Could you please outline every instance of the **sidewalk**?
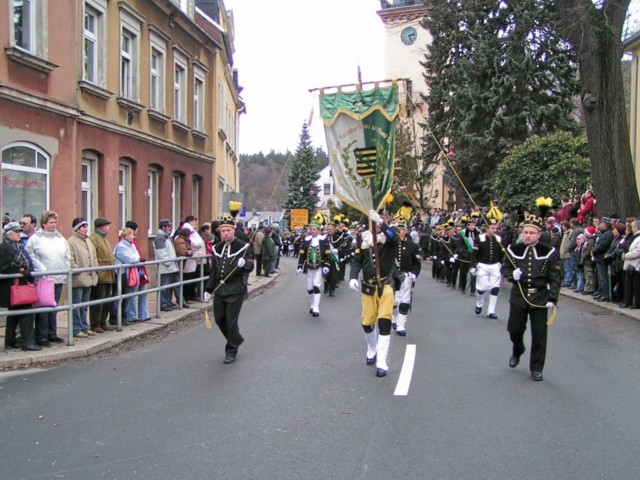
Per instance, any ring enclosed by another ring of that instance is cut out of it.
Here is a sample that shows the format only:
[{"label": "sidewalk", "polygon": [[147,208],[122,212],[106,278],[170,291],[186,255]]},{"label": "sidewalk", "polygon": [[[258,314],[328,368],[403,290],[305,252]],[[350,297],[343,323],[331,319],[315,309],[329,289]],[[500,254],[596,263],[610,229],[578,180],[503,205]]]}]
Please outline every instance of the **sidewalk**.
[{"label": "sidewalk", "polygon": [[[137,322],[123,328],[120,332],[110,331],[87,338],[72,338],[73,345],[61,344],[55,344],[36,352],[26,352],[16,349],[3,350],[5,327],[3,322],[0,328],[0,370],[8,370],[33,366],[44,363],[89,356],[137,337],[202,314],[208,305],[202,302],[190,304],[190,308],[168,312],[160,312],[160,318],[152,317],[148,322]],[[278,272],[268,278],[257,276],[252,272],[249,278],[248,297],[250,299],[264,292],[278,276]],[[60,338],[68,339],[68,333],[67,312],[59,312],[57,318],[58,326],[57,333]],[[154,314],[156,306],[156,294],[151,292],[148,296],[149,313]],[[210,321],[214,322],[210,311]]]}]

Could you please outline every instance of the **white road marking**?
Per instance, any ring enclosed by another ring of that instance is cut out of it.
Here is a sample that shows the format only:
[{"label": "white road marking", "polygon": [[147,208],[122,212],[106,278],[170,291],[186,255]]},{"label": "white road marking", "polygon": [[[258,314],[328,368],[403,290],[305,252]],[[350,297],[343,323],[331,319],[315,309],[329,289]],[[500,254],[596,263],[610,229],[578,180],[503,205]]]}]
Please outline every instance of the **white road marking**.
[{"label": "white road marking", "polygon": [[415,361],[416,345],[412,344],[407,344],[403,364],[396,388],[394,392],[394,396],[407,396],[410,385]]}]

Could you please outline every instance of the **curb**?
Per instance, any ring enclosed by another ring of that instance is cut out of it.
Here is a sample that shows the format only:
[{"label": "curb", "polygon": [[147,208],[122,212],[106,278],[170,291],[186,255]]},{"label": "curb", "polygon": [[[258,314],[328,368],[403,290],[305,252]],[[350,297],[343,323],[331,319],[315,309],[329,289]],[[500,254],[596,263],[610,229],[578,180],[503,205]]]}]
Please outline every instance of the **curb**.
[{"label": "curb", "polygon": [[[201,302],[193,305],[190,309],[177,310],[173,312],[162,312],[162,317],[152,319],[146,322],[137,322],[124,328],[119,332],[115,331],[97,335],[88,339],[76,340],[74,345],[56,344],[36,352],[24,352],[20,350],[0,350],[0,370],[12,370],[33,367],[46,363],[63,361],[91,356],[135,338],[163,329],[179,322],[203,315],[204,311],[212,305]],[[251,276],[247,296],[248,301],[262,294],[271,287],[280,274],[276,273],[268,278]]]}]

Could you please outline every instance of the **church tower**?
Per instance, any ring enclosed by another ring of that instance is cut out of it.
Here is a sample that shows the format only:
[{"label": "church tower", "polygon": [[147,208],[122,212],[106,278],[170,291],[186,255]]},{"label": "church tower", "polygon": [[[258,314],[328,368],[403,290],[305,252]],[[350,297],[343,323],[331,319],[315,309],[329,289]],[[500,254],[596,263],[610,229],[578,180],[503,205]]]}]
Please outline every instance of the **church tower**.
[{"label": "church tower", "polygon": [[[402,122],[410,126],[415,138],[415,155],[419,155],[421,151],[421,137],[427,134],[419,125],[424,123],[427,115],[427,106],[421,96],[427,93],[427,86],[423,77],[423,68],[420,63],[424,60],[424,56],[432,41],[431,35],[419,24],[430,9],[420,0],[380,0],[381,9],[377,12],[384,25],[385,31],[385,78],[394,79],[407,79],[406,110]],[[444,166],[440,163],[433,173],[433,182],[424,186],[422,198],[426,201],[424,207],[452,209],[450,189],[443,178]],[[419,194],[414,200],[416,208]],[[423,163],[419,162],[419,171]]]}]

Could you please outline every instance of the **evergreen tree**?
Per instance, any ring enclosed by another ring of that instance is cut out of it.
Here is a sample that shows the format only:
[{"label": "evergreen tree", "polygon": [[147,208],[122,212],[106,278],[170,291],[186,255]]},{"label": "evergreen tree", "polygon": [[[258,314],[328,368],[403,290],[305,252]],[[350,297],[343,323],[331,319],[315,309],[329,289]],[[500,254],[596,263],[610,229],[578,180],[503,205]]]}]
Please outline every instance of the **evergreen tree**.
[{"label": "evergreen tree", "polygon": [[577,131],[577,125],[571,115],[573,109],[572,96],[578,91],[574,56],[567,43],[562,41],[552,27],[555,16],[554,2],[550,0],[513,0],[507,1],[481,0],[463,3],[456,0],[433,0],[429,16],[422,23],[430,31],[433,41],[423,63],[429,93],[426,98],[430,110],[423,150],[427,158],[437,155],[442,144],[449,142],[455,147],[456,157],[449,159],[476,202],[483,203],[491,199],[489,180],[497,165],[513,147],[522,143],[530,136],[565,130]]},{"label": "evergreen tree", "polygon": [[317,200],[317,187],[316,183],[319,178],[318,167],[318,161],[314,151],[311,145],[311,140],[307,125],[303,122],[299,143],[294,156],[290,164],[290,172],[288,176],[288,192],[286,201],[282,207],[289,211],[292,209],[308,209],[310,216],[315,212]]}]

